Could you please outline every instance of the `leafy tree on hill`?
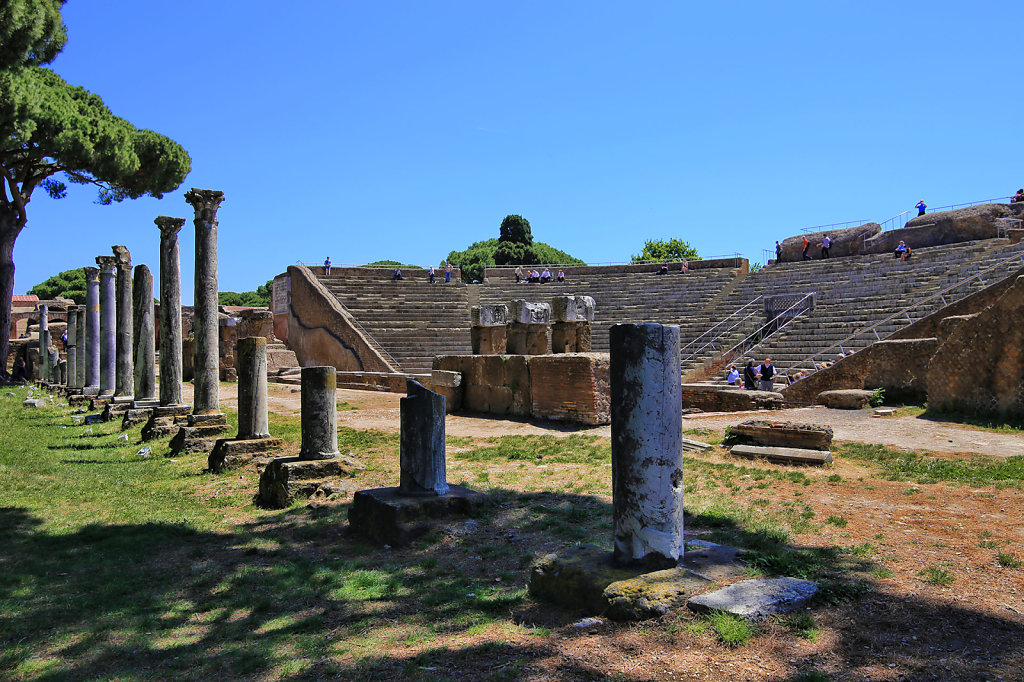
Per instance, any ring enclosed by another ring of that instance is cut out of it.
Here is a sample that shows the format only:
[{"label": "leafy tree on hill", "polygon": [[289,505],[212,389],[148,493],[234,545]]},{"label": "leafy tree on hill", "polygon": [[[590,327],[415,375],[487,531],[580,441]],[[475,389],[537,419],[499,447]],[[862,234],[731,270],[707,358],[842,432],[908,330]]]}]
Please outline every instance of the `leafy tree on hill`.
[{"label": "leafy tree on hill", "polygon": [[82,268],[61,272],[30,288],[27,293],[37,295],[40,299],[49,300],[59,297],[71,299],[77,304],[85,304],[86,282],[85,274]]},{"label": "leafy tree on hill", "polygon": [[552,264],[586,264],[582,261],[545,243],[533,241],[529,221],[518,215],[508,215],[502,222],[500,228],[500,237],[474,243],[463,251],[452,251],[447,258],[453,266],[460,267],[463,281],[468,282],[482,279],[485,266],[498,265],[517,264],[528,265],[545,263]]},{"label": "leafy tree on hill", "polygon": [[[150,195],[158,198],[180,186],[190,169],[191,158],[181,146],[166,137],[137,127],[111,113],[98,96],[69,84],[52,71],[38,65],[50,62],[63,47],[66,32],[59,14],[65,0],[0,0],[0,191],[0,358],[8,356],[10,316],[15,269],[13,254],[16,239],[28,222],[27,206],[37,188],[56,200],[66,195],[66,181],[97,186],[101,204]],[[6,369],[0,365],[0,377],[6,378]]]},{"label": "leafy tree on hill", "polygon": [[256,291],[240,292],[222,291],[218,292],[218,305],[237,306],[269,307],[271,302],[273,280],[271,279],[264,284],[257,287]]},{"label": "leafy tree on hill", "polygon": [[685,260],[689,261],[702,260],[696,249],[683,240],[674,238],[668,241],[662,240],[646,240],[643,250],[640,254],[632,256],[631,263],[641,263]]}]

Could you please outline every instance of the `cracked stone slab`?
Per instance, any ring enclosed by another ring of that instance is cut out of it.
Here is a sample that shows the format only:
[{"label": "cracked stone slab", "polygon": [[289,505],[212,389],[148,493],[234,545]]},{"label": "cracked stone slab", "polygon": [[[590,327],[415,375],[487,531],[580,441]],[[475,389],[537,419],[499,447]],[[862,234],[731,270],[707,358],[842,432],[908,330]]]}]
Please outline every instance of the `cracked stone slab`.
[{"label": "cracked stone slab", "polygon": [[761,621],[774,614],[790,612],[806,604],[818,590],[818,584],[812,581],[785,577],[772,579],[754,579],[742,581],[716,591],[696,596],[687,601],[687,606],[693,611],[700,613],[723,611],[751,621]]}]

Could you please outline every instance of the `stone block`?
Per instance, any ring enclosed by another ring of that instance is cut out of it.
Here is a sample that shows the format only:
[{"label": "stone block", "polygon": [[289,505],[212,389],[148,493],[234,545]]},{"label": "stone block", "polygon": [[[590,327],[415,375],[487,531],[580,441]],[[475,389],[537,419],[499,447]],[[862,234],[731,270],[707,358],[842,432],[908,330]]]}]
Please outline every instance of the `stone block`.
[{"label": "stone block", "polygon": [[799,464],[832,464],[833,458],[829,450],[824,450],[748,445],[735,445],[730,451],[732,455],[748,458],[762,458],[782,463]]},{"label": "stone block", "polygon": [[28,398],[23,402],[23,406],[29,408],[38,408],[42,406],[43,401],[36,399],[32,398]]},{"label": "stone block", "polygon": [[140,423],[147,423],[154,409],[150,408],[133,408],[126,411],[122,418],[121,426],[122,430],[126,430]]},{"label": "stone block", "polygon": [[462,408],[464,392],[461,373],[441,370],[433,370],[430,379],[428,387],[435,392],[445,396],[446,413],[453,413]]},{"label": "stone block", "polygon": [[394,545],[402,545],[430,531],[436,522],[456,516],[471,516],[483,502],[484,498],[480,493],[461,486],[451,485],[448,492],[443,495],[410,497],[399,495],[397,487],[390,487],[356,491],[348,515],[350,526],[354,532],[380,543]]},{"label": "stone block", "polygon": [[589,322],[553,322],[551,329],[551,351],[556,354],[563,353],[590,352],[592,345],[592,331]]},{"label": "stone block", "polygon": [[609,355],[597,353],[565,354],[531,357],[529,362],[531,399],[531,415],[539,418],[594,425],[610,423]]},{"label": "stone block", "polygon": [[552,315],[551,319],[557,322],[593,322],[595,313],[595,300],[589,296],[554,296],[551,303]]},{"label": "stone block", "polygon": [[492,326],[486,327],[478,326],[474,326],[470,328],[472,353],[475,355],[501,355],[506,353],[507,347],[507,328],[504,326]]},{"label": "stone block", "polygon": [[693,408],[708,412],[719,412],[742,411],[761,409],[782,409],[784,399],[781,393],[750,390],[741,390],[711,386],[695,385],[682,385],[682,408]]},{"label": "stone block", "polygon": [[602,595],[608,606],[606,615],[613,620],[628,621],[641,620],[660,617],[685,604],[688,597],[708,586],[710,581],[697,576],[683,568],[672,568],[642,574],[632,578],[613,582],[605,588]]},{"label": "stone block", "polygon": [[208,458],[208,469],[214,473],[222,473],[227,470],[240,468],[260,460],[268,460],[278,451],[282,448],[284,443],[282,439],[273,437],[265,437],[244,440],[230,439],[218,439]]},{"label": "stone block", "polygon": [[759,420],[749,420],[737,425],[730,427],[730,437],[740,443],[757,445],[824,450],[828,450],[832,441],[833,433],[830,426],[781,421]]},{"label": "stone block", "polygon": [[471,325],[474,327],[503,327],[510,321],[509,310],[508,306],[504,304],[493,304],[493,305],[471,306]]},{"label": "stone block", "polygon": [[547,303],[535,302],[530,302],[523,299],[516,299],[511,302],[509,322],[528,325],[533,324],[542,324],[546,326],[551,320],[551,305]]},{"label": "stone block", "polygon": [[182,426],[171,440],[169,444],[170,451],[168,456],[176,456],[183,453],[208,452],[212,449],[219,437],[231,429],[227,425],[213,424],[200,426]]},{"label": "stone block", "polygon": [[754,622],[762,621],[775,614],[790,612],[806,604],[817,591],[818,584],[811,581],[785,577],[785,578],[745,580],[713,592],[699,595],[690,599],[686,604],[690,609],[699,613],[707,613],[715,611],[723,611]]},{"label": "stone block", "polygon": [[873,394],[871,390],[855,389],[841,389],[837,390],[824,391],[818,394],[817,399],[817,403],[836,409],[860,409],[866,406]]},{"label": "stone block", "polygon": [[463,406],[467,409],[484,413],[507,414],[518,416],[529,416],[531,408],[530,374],[529,357],[508,355],[464,355],[460,356],[440,356],[434,359],[434,369],[459,372],[462,376]]},{"label": "stone block", "polygon": [[513,355],[543,355],[548,353],[548,324],[531,324],[511,323],[507,329],[507,353]]},{"label": "stone block", "polygon": [[260,470],[259,489],[256,501],[259,505],[272,508],[283,508],[289,506],[294,500],[319,495],[325,496],[349,489],[340,480],[353,477],[356,473],[365,469],[364,465],[350,457],[344,455],[328,459],[301,460],[297,457],[279,458],[273,460]]}]

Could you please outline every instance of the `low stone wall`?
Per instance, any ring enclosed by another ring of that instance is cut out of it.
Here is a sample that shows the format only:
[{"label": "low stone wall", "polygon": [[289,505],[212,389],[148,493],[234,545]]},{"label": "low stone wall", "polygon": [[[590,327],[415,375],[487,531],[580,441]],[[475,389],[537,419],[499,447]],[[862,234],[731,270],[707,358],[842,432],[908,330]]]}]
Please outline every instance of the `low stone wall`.
[{"label": "low stone wall", "polygon": [[289,287],[287,344],[295,353],[301,366],[333,366],[342,371],[397,372],[400,368],[392,366],[369,342],[359,330],[357,324],[350,314],[308,269],[302,266],[289,266],[288,271]]},{"label": "low stone wall", "polygon": [[699,385],[684,385],[682,387],[682,407],[696,409],[706,412],[730,412],[763,409],[781,409],[783,401],[783,397],[780,393]]},{"label": "low stone wall", "polygon": [[924,377],[929,361],[940,343],[937,338],[905,339],[879,341],[860,352],[842,359],[830,367],[815,373],[783,389],[782,393],[788,401],[814,403],[821,392],[842,389],[866,389],[883,388],[891,396],[900,396],[908,400],[923,400],[926,393]]},{"label": "low stone wall", "polygon": [[520,355],[456,355],[435,357],[432,369],[461,373],[463,407],[469,410],[491,414],[549,419],[592,425],[610,423],[609,354],[597,353],[570,353],[566,354],[530,356]]},{"label": "low stone wall", "polygon": [[[662,263],[643,263],[641,264],[625,264],[602,266],[580,266],[576,265],[556,266],[551,267],[553,277],[560,270],[564,272],[567,277],[585,275],[622,274],[630,273],[643,274],[658,273]],[[699,270],[713,268],[736,268],[745,273],[749,272],[749,261],[745,258],[738,257],[688,261],[689,270]],[[514,279],[515,265],[511,266],[486,266],[484,273],[484,279]],[[543,265],[529,266],[538,270],[543,270]],[[679,264],[675,263],[675,272],[679,271]]]}]

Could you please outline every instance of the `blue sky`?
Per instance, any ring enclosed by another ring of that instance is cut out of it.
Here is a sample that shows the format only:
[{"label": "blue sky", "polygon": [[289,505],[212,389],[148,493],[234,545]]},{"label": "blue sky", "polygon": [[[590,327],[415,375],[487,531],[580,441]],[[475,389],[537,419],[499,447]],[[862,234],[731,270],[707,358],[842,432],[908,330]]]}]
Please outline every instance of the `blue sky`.
[{"label": "blue sky", "polygon": [[942,2],[781,3],[441,2],[146,2],[70,0],[64,9],[69,45],[51,66],[67,80],[99,94],[116,114],[179,141],[192,155],[194,169],[181,188],[158,201],[148,198],[103,208],[88,188],[75,186],[61,202],[37,192],[15,251],[17,293],[62,270],[89,264],[116,242],[128,245],[134,261],[158,270],[156,215],[187,217],[182,234],[183,300],[190,303],[193,254],[192,214],[181,195],[190,187],[224,190],[227,198],[220,211],[220,289],[251,290],[298,260],[361,263],[387,258],[425,265],[479,240],[495,237],[506,213],[528,217],[535,237],[592,263],[626,261],[650,238],[683,238],[707,256],[737,252],[760,261],[762,250],[807,226],[851,220],[883,220],[925,199],[932,207],[1010,194],[1023,184],[1018,6],[1014,4]]}]

